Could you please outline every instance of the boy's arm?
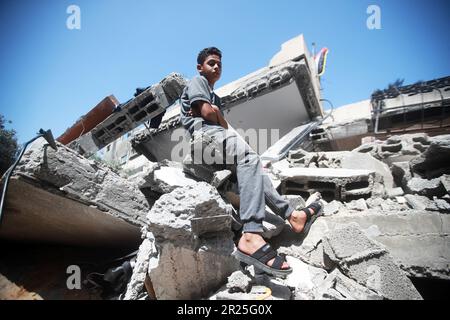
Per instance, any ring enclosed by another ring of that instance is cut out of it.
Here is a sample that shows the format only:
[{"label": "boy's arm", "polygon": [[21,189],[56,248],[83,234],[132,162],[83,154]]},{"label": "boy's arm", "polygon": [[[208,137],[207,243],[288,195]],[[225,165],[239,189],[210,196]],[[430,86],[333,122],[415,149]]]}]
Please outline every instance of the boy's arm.
[{"label": "boy's arm", "polygon": [[218,107],[209,103],[205,101],[195,101],[191,106],[192,114],[195,118],[195,116],[201,117],[206,120],[210,122],[218,124],[226,129],[228,129],[228,125],[226,121],[223,117]]}]

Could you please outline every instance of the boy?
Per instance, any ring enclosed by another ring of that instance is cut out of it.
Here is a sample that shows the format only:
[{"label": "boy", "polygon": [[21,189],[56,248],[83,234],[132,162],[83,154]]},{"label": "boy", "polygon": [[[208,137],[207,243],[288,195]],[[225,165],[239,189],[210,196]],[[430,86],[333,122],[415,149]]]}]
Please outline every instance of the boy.
[{"label": "boy", "polygon": [[243,234],[239,241],[234,255],[240,261],[254,266],[276,276],[284,276],[292,272],[284,257],[279,255],[265,241],[261,235],[263,231],[262,222],[265,216],[265,207],[266,203],[275,213],[288,220],[293,230],[298,233],[309,231],[309,227],[321,212],[320,202],[316,202],[301,211],[294,210],[287,201],[282,198],[274,188],[270,180],[264,172],[258,155],[250,148],[246,142],[233,131],[228,129],[228,124],[222,115],[220,99],[213,91],[214,85],[220,78],[222,70],[221,51],[213,46],[200,51],[197,58],[197,69],[200,74],[190,81],[184,90],[181,97],[181,121],[186,130],[192,135],[191,144],[196,134],[200,134],[216,144],[223,153],[222,161],[226,157],[226,164],[232,164],[238,180],[240,199],[239,213],[243,226]]}]

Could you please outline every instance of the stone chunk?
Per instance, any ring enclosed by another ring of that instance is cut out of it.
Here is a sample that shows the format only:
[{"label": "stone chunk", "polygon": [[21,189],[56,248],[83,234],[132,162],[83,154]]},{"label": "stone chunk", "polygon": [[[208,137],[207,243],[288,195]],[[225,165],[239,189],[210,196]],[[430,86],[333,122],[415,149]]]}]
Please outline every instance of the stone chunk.
[{"label": "stone chunk", "polygon": [[340,202],[336,200],[334,200],[329,203],[326,203],[324,209],[324,214],[325,216],[329,216],[338,213],[343,207],[344,209],[344,205]]},{"label": "stone chunk", "polygon": [[413,178],[407,182],[407,189],[409,193],[413,193],[425,196],[431,198],[434,196],[442,196],[446,193],[444,187],[442,186],[440,178],[436,178],[431,180],[427,180],[419,178]]},{"label": "stone chunk", "polygon": [[176,189],[176,188],[184,186],[195,185],[196,181],[186,176],[182,169],[174,167],[160,166],[149,173],[147,177],[144,178],[144,183],[140,185],[140,189],[149,188],[158,193],[162,194],[169,193]]},{"label": "stone chunk", "polygon": [[406,275],[394,262],[390,255],[382,245],[370,239],[364,234],[356,223],[352,223],[336,228],[323,237],[324,247],[324,253],[330,260],[335,262],[342,273],[384,298],[396,300],[411,299],[422,299],[420,295]]},{"label": "stone chunk", "polygon": [[231,210],[222,199],[215,188],[204,182],[197,182],[193,185],[190,185],[178,188],[171,192],[162,196],[157,200],[147,216],[149,224],[148,229],[153,232],[156,237],[160,237],[182,243],[186,240],[192,240],[193,234],[197,236],[210,232],[231,231]]},{"label": "stone chunk", "polygon": [[425,210],[429,209],[430,201],[427,197],[423,196],[421,196],[408,194],[404,196],[406,200],[408,205],[413,209],[420,210]]},{"label": "stone chunk", "polygon": [[144,289],[144,284],[148,273],[149,265],[149,261],[157,256],[157,251],[155,245],[155,240],[152,234],[148,233],[146,237],[140,246],[131,278],[127,286],[127,289],[123,300],[137,300],[141,293]]},{"label": "stone chunk", "polygon": [[438,177],[442,175],[450,173],[450,140],[444,139],[440,140],[433,140],[430,145],[428,149],[420,156],[412,160],[411,161],[411,167],[413,171],[419,173],[423,177],[429,179]]},{"label": "stone chunk", "polygon": [[396,162],[392,164],[392,168],[391,168],[395,183],[399,186],[406,187],[407,183],[412,177],[412,175],[410,169],[409,162]]},{"label": "stone chunk", "polygon": [[361,285],[355,281],[347,277],[343,274],[337,269],[334,269],[327,277],[323,282],[314,289],[314,293],[315,299],[322,300],[336,299],[337,300],[381,300],[384,298],[373,291]]},{"label": "stone chunk", "polygon": [[448,194],[450,194],[450,175],[443,175],[441,177],[440,176],[441,182],[447,193]]},{"label": "stone chunk", "polygon": [[226,285],[227,288],[230,293],[239,292],[249,292],[251,288],[252,279],[246,274],[239,270],[234,272],[228,277],[228,281]]},{"label": "stone chunk", "polygon": [[362,211],[366,211],[368,208],[365,200],[363,199],[359,199],[350,202],[346,204],[347,209],[351,210]]},{"label": "stone chunk", "polygon": [[386,193],[389,198],[394,198],[399,196],[403,196],[404,195],[404,191],[403,190],[401,187],[397,187],[397,188],[386,189]]},{"label": "stone chunk", "polygon": [[149,274],[158,300],[200,299],[206,297],[212,292],[218,289],[222,284],[226,282],[227,277],[239,268],[239,263],[231,254],[234,249],[234,244],[231,237],[222,233],[214,237],[200,238],[198,243],[190,245],[189,243],[180,244],[172,241],[162,241],[157,239],[158,257],[154,262],[149,264]]}]

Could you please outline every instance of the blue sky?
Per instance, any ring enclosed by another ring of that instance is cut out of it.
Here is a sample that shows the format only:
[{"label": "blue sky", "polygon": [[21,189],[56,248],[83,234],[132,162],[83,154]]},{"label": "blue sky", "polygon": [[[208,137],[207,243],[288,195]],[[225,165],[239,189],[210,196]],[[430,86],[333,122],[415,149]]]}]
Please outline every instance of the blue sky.
[{"label": "blue sky", "polygon": [[[121,103],[131,98],[136,88],[154,84],[171,72],[179,72],[189,79],[196,74],[196,55],[200,49],[213,45],[222,49],[224,70],[218,87],[267,65],[272,56],[279,50],[282,43],[302,33],[310,47],[314,41],[318,50],[323,47],[329,47],[327,71],[322,78],[322,95],[336,106],[367,99],[375,89],[382,89],[398,78],[404,78],[406,84],[450,75],[450,43],[448,38],[450,5],[448,1],[358,0],[296,1],[232,0],[192,0],[188,1],[122,0],[42,0],[38,1],[2,0],[0,6],[0,113],[13,122],[9,127],[16,130],[21,143],[33,137],[40,128],[51,129],[57,138],[81,116],[86,113],[107,95],[114,94]],[[370,30],[366,27],[367,7],[373,4],[381,8],[381,30]],[[81,30],[70,30],[66,27],[67,7],[72,4],[79,6],[81,13]]]}]

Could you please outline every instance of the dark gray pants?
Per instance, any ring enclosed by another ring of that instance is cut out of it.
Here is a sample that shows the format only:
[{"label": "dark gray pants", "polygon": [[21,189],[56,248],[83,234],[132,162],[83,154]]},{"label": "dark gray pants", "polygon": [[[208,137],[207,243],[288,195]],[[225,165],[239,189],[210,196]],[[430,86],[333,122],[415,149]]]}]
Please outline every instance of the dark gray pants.
[{"label": "dark gray pants", "polygon": [[268,176],[264,173],[261,162],[259,157],[242,138],[233,131],[214,125],[205,125],[192,133],[191,145],[193,154],[193,160],[198,164],[208,165],[212,166],[218,170],[228,169],[235,173],[237,177],[240,197],[240,217],[243,224],[243,232],[262,233],[263,229],[262,222],[265,217],[265,205],[267,204],[273,212],[285,219],[289,218],[294,210],[292,206],[283,198],[279,194],[274,188]]}]

